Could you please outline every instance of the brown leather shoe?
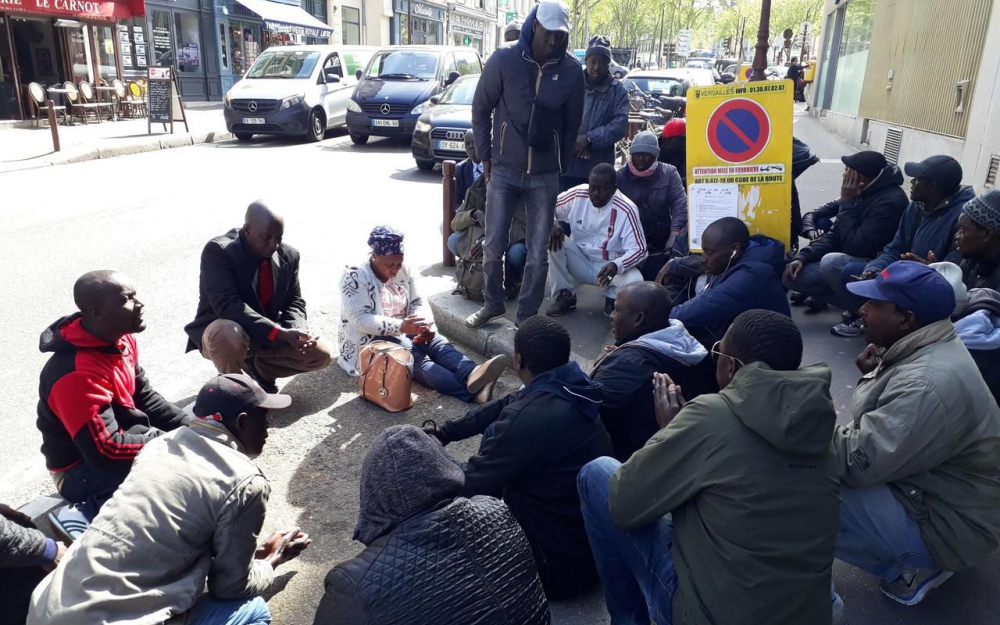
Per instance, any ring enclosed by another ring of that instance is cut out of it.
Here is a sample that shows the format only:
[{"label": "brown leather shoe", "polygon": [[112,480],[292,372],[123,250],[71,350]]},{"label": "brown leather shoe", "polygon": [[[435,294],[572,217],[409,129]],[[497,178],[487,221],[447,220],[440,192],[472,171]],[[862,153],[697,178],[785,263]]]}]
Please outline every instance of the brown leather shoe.
[{"label": "brown leather shoe", "polygon": [[468,392],[474,395],[478,393],[487,386],[496,381],[502,374],[506,366],[506,358],[502,355],[494,357],[479,365],[473,370],[467,379],[467,388]]}]

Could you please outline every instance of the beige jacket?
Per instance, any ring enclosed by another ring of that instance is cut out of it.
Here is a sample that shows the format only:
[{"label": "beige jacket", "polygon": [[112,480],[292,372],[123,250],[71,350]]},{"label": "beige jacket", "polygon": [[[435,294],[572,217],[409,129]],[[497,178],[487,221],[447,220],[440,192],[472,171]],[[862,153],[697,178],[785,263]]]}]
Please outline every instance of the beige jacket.
[{"label": "beige jacket", "polygon": [[861,379],[854,394],[852,423],[836,430],[834,438],[841,481],[853,488],[887,484],[911,517],[920,524],[923,539],[937,565],[954,572],[973,566],[998,547],[1000,531],[1000,410],[970,354],[956,335],[950,319],[928,325],[897,342],[886,353],[877,369]]},{"label": "beige jacket", "polygon": [[270,491],[269,482],[243,451],[239,442],[219,423],[198,421],[148,442],[135,460],[128,478],[105,505],[85,534],[73,544],[56,570],[44,579],[33,594],[28,625],[79,625],[87,623],[158,625],[189,610],[207,587],[214,598],[233,599],[260,594],[270,586],[275,575],[270,564],[253,558]]}]

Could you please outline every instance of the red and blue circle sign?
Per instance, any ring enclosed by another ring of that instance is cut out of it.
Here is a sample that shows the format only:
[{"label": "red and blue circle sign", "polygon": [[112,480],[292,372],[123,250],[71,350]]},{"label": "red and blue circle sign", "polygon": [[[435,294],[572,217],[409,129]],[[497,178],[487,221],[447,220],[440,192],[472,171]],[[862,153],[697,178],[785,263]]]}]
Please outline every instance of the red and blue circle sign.
[{"label": "red and blue circle sign", "polygon": [[720,160],[733,164],[744,163],[758,157],[769,142],[771,131],[770,119],[765,109],[757,102],[743,98],[736,98],[727,101],[718,106],[710,116],[707,127],[707,142],[710,149]]},{"label": "red and blue circle sign", "polygon": [[747,66],[743,72],[745,80],[749,80],[753,72],[753,67],[751,66]]}]

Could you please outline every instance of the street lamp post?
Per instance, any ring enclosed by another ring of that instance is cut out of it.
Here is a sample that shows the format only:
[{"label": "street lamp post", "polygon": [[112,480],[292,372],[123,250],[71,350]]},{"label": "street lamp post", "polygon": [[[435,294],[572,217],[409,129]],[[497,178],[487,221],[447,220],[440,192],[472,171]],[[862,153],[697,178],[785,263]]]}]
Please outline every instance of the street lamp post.
[{"label": "street lamp post", "polygon": [[760,22],[757,42],[755,46],[755,53],[752,66],[753,70],[749,81],[759,81],[766,80],[765,71],[767,67],[767,54],[770,47],[768,41],[771,0],[762,0],[762,4]]}]

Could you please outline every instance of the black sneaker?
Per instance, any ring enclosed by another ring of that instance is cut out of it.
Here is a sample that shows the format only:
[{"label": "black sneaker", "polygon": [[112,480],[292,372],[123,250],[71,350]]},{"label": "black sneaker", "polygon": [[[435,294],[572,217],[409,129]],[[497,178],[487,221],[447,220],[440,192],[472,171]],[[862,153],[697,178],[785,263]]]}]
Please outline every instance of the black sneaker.
[{"label": "black sneaker", "polygon": [[815,314],[826,310],[828,306],[825,302],[822,301],[810,296],[805,299],[803,303],[807,307],[806,314]]},{"label": "black sneaker", "polygon": [[466,325],[471,328],[477,329],[482,327],[494,319],[501,317],[506,313],[505,308],[495,309],[491,309],[485,305],[475,313],[469,316],[465,321]]},{"label": "black sneaker", "polygon": [[805,294],[795,291],[790,291],[789,296],[790,304],[793,306],[800,306],[805,305],[805,303],[808,298]]},{"label": "black sneaker", "polygon": [[563,289],[559,291],[556,295],[553,302],[548,308],[546,312],[546,316],[555,317],[560,316],[571,310],[575,309],[577,305],[577,301],[575,296],[571,291]]},{"label": "black sneaker", "polygon": [[276,394],[278,390],[275,380],[264,377],[257,369],[253,357],[249,357],[244,360],[243,369],[246,374],[250,377],[268,394]]},{"label": "black sneaker", "polygon": [[612,298],[605,297],[605,301],[604,312],[605,316],[609,317],[609,318],[613,316],[615,309],[615,300]]}]

